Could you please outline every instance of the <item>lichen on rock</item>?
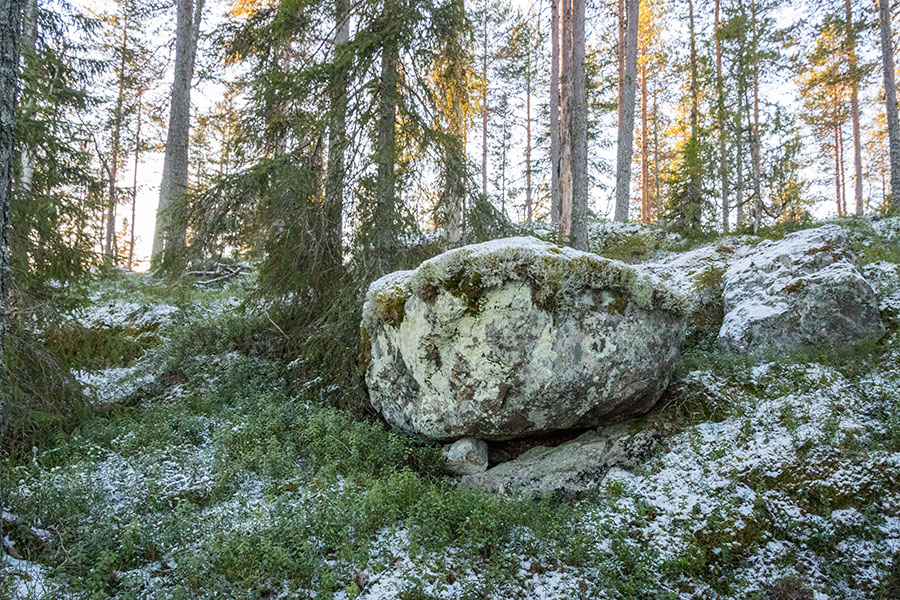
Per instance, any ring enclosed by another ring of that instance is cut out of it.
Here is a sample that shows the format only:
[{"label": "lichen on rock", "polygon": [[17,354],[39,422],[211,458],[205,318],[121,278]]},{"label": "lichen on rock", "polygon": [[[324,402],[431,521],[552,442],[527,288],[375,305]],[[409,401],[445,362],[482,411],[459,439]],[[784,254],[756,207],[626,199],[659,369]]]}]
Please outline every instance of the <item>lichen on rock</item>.
[{"label": "lichen on rock", "polygon": [[369,347],[366,377],[372,404],[390,422],[411,433],[442,440],[471,436],[483,439],[502,439],[578,426],[588,426],[649,411],[667,385],[684,330],[684,300],[650,275],[623,263],[528,238],[510,238],[460,248],[435,257],[414,270],[389,274],[370,285],[363,311],[363,335]]},{"label": "lichen on rock", "polygon": [[771,350],[790,350],[808,346],[850,343],[881,335],[884,330],[879,313],[877,299],[872,287],[864,278],[845,231],[835,224],[796,232],[778,241],[763,242],[741,259],[730,265],[723,276],[725,315],[718,339],[724,349],[735,352],[753,352]]}]

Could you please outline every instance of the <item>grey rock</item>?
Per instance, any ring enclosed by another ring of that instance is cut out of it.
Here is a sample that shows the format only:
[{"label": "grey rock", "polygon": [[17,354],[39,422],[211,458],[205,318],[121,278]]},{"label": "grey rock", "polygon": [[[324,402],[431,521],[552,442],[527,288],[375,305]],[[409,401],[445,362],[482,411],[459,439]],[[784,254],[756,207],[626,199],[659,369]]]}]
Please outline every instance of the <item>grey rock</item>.
[{"label": "grey rock", "polygon": [[884,320],[895,323],[900,322],[900,264],[893,263],[881,260],[869,264],[864,267],[864,274],[874,289],[879,303],[879,309]]},{"label": "grey rock", "polygon": [[555,430],[587,427],[650,411],[666,387],[682,340],[686,318],[683,300],[654,277],[626,264],[528,238],[510,238],[456,249],[433,258],[414,270],[390,274],[370,285],[363,311],[361,361],[364,365],[371,403],[389,422],[406,431],[432,439],[451,440],[466,436],[489,440],[506,439]]},{"label": "grey rock", "polygon": [[450,473],[456,475],[468,475],[480,473],[486,471],[488,467],[488,447],[484,441],[473,438],[461,438],[446,448],[444,452],[446,458],[445,469]]},{"label": "grey rock", "polygon": [[778,241],[764,241],[744,257],[730,265],[723,275],[723,298],[725,314],[718,338],[721,347],[731,352],[753,352],[769,350],[790,350],[808,346],[846,344],[882,334],[884,330],[879,313],[877,300],[872,287],[864,278],[844,230],[835,224],[793,233]]},{"label": "grey rock", "polygon": [[721,327],[724,311],[722,296],[724,273],[730,265],[744,257],[759,242],[759,238],[744,236],[732,236],[682,252],[673,252],[661,255],[641,265],[642,268],[657,276],[667,285],[685,298],[690,316],[688,332],[694,331],[704,335],[717,333]]},{"label": "grey rock", "polygon": [[555,447],[538,446],[525,452],[514,460],[495,466],[483,473],[462,477],[459,482],[460,487],[467,489],[476,489],[498,494],[526,496],[551,495],[563,497],[575,497],[599,488],[607,473],[614,468],[630,470],[645,462],[660,443],[661,435],[656,430],[646,429],[634,434],[629,434],[629,424],[621,423],[596,431],[590,431],[571,441]]}]

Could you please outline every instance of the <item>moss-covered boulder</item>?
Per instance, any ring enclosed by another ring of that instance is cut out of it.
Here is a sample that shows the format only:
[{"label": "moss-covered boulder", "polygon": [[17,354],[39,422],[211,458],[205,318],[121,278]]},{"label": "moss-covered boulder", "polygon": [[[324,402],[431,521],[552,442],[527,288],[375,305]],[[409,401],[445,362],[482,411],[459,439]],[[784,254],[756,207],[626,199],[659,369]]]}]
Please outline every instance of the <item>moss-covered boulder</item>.
[{"label": "moss-covered boulder", "polygon": [[653,277],[623,263],[528,238],[510,238],[460,248],[435,257],[414,270],[390,274],[371,284],[363,311],[361,356],[372,405],[391,423],[409,432],[444,441],[458,438],[505,439],[554,430],[589,426],[646,412],[653,407],[667,385],[683,335],[686,318],[683,299]]},{"label": "moss-covered boulder", "polygon": [[725,316],[717,339],[724,349],[734,352],[757,352],[771,350],[790,350],[810,346],[846,344],[881,335],[884,330],[875,293],[863,275],[844,229],[834,224],[793,233],[781,240],[763,242],[741,259],[730,265],[723,275]]}]

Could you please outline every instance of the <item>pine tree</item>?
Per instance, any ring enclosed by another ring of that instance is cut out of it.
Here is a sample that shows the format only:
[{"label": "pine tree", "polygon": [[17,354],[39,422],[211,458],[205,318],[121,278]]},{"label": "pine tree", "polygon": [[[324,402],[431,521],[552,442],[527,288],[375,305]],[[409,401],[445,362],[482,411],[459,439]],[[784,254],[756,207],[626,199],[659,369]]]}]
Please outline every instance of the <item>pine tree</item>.
[{"label": "pine tree", "polygon": [[6,310],[10,277],[9,252],[10,209],[14,175],[16,106],[18,91],[20,28],[22,5],[21,0],[0,0],[0,17],[5,25],[0,28],[0,379],[3,383],[0,393],[0,424],[5,430],[6,414],[4,407],[4,396],[6,389],[6,367],[4,350],[7,326]]},{"label": "pine tree", "polygon": [[157,223],[155,229],[152,256],[157,261],[164,249],[177,253],[185,246],[186,224],[183,217],[173,210],[174,201],[188,192],[188,160],[190,121],[190,97],[204,0],[177,0],[176,9],[177,18],[176,32],[175,75],[173,83],[159,203],[157,210]]},{"label": "pine tree", "polygon": [[889,0],[878,0],[878,15],[882,55],[882,69],[884,81],[885,98],[889,144],[889,151],[891,170],[890,184],[891,192],[891,207],[896,207],[900,196],[900,118],[898,114],[897,96],[895,81],[895,70],[893,54],[893,41],[890,22],[891,18],[890,5]]},{"label": "pine tree", "polygon": [[630,203],[630,187],[634,129],[635,89],[638,41],[639,0],[629,0],[625,11],[626,25],[623,45],[624,59],[620,59],[621,69],[619,114],[617,156],[615,221],[627,222]]}]

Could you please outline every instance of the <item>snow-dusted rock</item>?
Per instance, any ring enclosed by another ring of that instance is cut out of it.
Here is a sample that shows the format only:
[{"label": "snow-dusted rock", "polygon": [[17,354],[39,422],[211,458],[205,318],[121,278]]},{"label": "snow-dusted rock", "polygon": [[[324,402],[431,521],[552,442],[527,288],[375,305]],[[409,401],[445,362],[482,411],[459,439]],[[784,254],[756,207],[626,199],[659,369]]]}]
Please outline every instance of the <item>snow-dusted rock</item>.
[{"label": "snow-dusted rock", "polygon": [[867,280],[872,284],[879,302],[879,308],[884,318],[890,321],[900,321],[900,264],[883,261],[877,261],[864,266],[864,273]]},{"label": "snow-dusted rock", "polygon": [[732,236],[687,251],[667,253],[642,264],[642,268],[657,276],[666,284],[685,298],[690,315],[689,327],[703,333],[716,333],[721,325],[723,314],[722,292],[723,276],[729,266],[747,254],[760,239],[750,236]]},{"label": "snow-dusted rock", "polygon": [[773,349],[787,349],[824,344],[830,345],[857,341],[883,332],[876,296],[871,286],[863,276],[844,230],[835,224],[796,232],[779,241],[762,242],[744,258],[735,262],[725,271],[723,279],[725,316],[718,337],[720,346],[730,351],[743,352]]},{"label": "snow-dusted rock", "polygon": [[446,458],[445,469],[453,475],[468,475],[480,473],[486,471],[488,466],[488,447],[484,441],[474,438],[462,438],[449,446],[443,451]]},{"label": "snow-dusted rock", "polygon": [[683,334],[685,320],[683,300],[653,277],[622,263],[528,238],[509,238],[456,249],[424,262],[417,270],[393,273],[371,284],[363,310],[361,355],[372,404],[390,422],[404,430],[434,439],[450,440],[468,436],[484,439],[507,439],[535,433],[595,424],[642,413],[652,408],[667,385]]},{"label": "snow-dusted rock", "polygon": [[483,473],[466,476],[460,479],[459,486],[469,489],[478,489],[494,493],[530,496],[548,494],[572,497],[598,488],[603,479],[612,468],[630,470],[643,463],[657,446],[662,436],[653,429],[646,429],[634,434],[629,434],[628,423],[622,423],[605,428],[599,431],[590,431],[571,441],[555,447],[538,446],[530,449],[511,461],[496,466]]}]

